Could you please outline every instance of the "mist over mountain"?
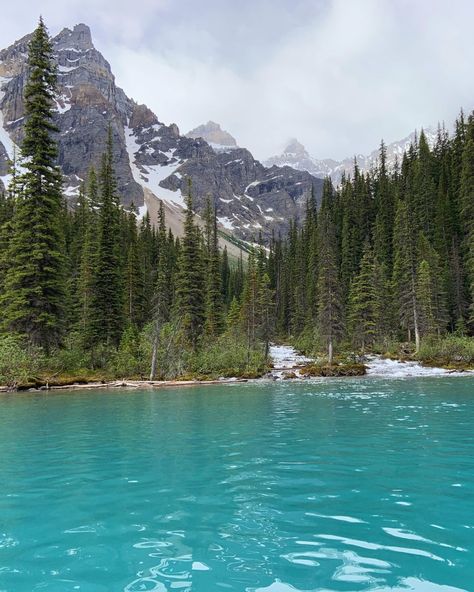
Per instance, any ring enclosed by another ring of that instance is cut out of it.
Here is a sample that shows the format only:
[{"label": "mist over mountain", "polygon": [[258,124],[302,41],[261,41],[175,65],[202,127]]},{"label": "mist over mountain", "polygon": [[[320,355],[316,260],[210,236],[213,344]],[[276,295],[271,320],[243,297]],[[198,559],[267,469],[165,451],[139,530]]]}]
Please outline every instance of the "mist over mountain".
[{"label": "mist over mountain", "polygon": [[[277,166],[282,167],[289,166],[298,170],[307,171],[313,175],[322,178],[329,176],[335,185],[339,184],[343,175],[347,176],[352,174],[355,162],[362,172],[367,172],[376,167],[379,157],[379,148],[374,149],[369,155],[358,154],[339,161],[332,159],[320,159],[310,155],[306,149],[297,139],[293,138],[288,143],[282,154],[271,157],[264,161],[265,166]],[[392,142],[386,146],[388,168],[392,168],[398,159],[400,163],[403,155],[415,141],[420,132],[414,131],[401,140]],[[437,130],[431,126],[423,130],[430,147],[434,146],[437,135]]]},{"label": "mist over mountain", "polygon": [[[54,120],[58,128],[59,163],[64,176],[64,190],[67,197],[74,200],[91,166],[98,167],[105,148],[109,126],[112,132],[115,167],[119,194],[124,205],[129,206],[133,203],[143,213],[148,209],[154,220],[159,198],[166,203],[169,222],[178,225],[190,179],[196,212],[202,212],[208,195],[214,201],[221,228],[251,242],[261,233],[269,237],[272,231],[285,232],[290,218],[302,218],[306,201],[313,187],[318,198],[321,194],[322,182],[306,171],[288,167],[266,167],[256,160],[248,150],[238,147],[235,139],[212,121],[183,136],[175,123],[165,124],[145,105],[139,105],[116,85],[110,64],[94,46],[90,29],[86,24],[78,24],[71,29],[65,28],[52,39],[58,70],[58,91]],[[23,93],[27,77],[27,47],[32,35],[27,35],[0,52],[0,182],[4,187],[9,182],[9,162],[22,141],[24,112]]]}]

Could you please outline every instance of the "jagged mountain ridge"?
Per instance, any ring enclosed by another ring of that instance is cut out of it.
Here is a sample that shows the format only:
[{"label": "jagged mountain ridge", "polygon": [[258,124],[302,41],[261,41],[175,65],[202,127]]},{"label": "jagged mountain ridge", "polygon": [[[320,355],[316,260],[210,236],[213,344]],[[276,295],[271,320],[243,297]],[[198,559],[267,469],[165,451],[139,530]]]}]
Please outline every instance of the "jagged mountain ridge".
[{"label": "jagged mountain ridge", "polygon": [[[197,212],[203,211],[208,194],[214,200],[222,227],[245,240],[254,240],[260,231],[268,237],[272,231],[286,231],[289,219],[303,216],[305,203],[313,186],[317,197],[321,194],[322,183],[306,171],[298,171],[288,167],[264,167],[247,149],[235,147],[231,152],[217,152],[203,138],[192,138],[181,135],[176,124],[164,125],[149,108],[132,100],[116,84],[110,65],[93,44],[88,25],[80,24],[71,29],[66,28],[53,38],[54,53],[58,66],[58,95],[54,119],[58,127],[59,163],[63,172],[66,196],[74,198],[91,165],[98,167],[105,147],[109,125],[113,136],[115,165],[119,192],[125,206],[133,203],[144,211],[146,206],[154,217],[159,199],[164,199],[169,212],[181,216],[188,180],[192,178],[194,202]],[[8,160],[13,158],[14,147],[21,144],[24,118],[23,91],[27,76],[27,48],[31,35],[27,35],[0,53],[0,183],[8,184]]]},{"label": "jagged mountain ridge", "polygon": [[[310,155],[303,145],[296,139],[291,139],[281,155],[271,157],[263,162],[267,166],[290,166],[298,170],[304,170],[319,178],[329,176],[336,185],[340,183],[343,174],[352,175],[355,160],[359,168],[363,172],[369,171],[376,166],[379,158],[379,149],[377,148],[368,155],[359,154],[341,161],[330,159],[318,159]],[[405,138],[386,145],[388,166],[393,167],[397,158],[401,162],[404,152],[408,150],[411,144],[415,142],[418,132],[414,131]],[[424,128],[424,132],[430,147],[434,146],[437,136],[437,130],[431,127]]]}]

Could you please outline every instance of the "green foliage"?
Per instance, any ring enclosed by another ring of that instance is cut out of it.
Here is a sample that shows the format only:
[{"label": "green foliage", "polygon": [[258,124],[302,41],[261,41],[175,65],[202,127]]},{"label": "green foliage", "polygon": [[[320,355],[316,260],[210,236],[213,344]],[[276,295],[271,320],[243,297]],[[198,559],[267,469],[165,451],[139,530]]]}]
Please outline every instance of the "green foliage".
[{"label": "green foliage", "polygon": [[326,181],[318,227],[320,240],[319,245],[319,271],[317,283],[318,301],[318,334],[327,342],[329,363],[332,363],[334,343],[342,337],[344,329],[344,318],[342,286],[339,273],[336,232],[332,211],[333,204],[332,189],[329,181]]},{"label": "green foliage", "polygon": [[349,296],[349,320],[350,332],[354,342],[364,350],[367,345],[372,345],[376,338],[379,320],[377,305],[377,287],[375,281],[375,262],[372,250],[370,244],[366,243],[360,266],[360,270],[353,280],[351,286]]},{"label": "green foliage", "polygon": [[306,356],[316,357],[324,346],[315,327],[308,325],[301,333],[292,340],[292,344],[296,349],[298,351],[304,352]]},{"label": "green foliage", "polygon": [[109,366],[110,370],[115,376],[125,378],[133,378],[137,377],[143,379],[147,373],[149,361],[148,348],[143,348],[143,342],[139,333],[132,324],[123,333],[119,348],[113,357]]},{"label": "green foliage", "polygon": [[203,347],[196,353],[192,357],[190,363],[190,369],[192,373],[198,376],[206,376],[214,378],[223,377],[247,377],[260,376],[266,371],[266,358],[264,349],[256,346],[248,348],[246,343],[232,335],[227,333],[222,335],[216,340]]},{"label": "green foliage", "polygon": [[474,367],[474,339],[471,337],[461,336],[455,334],[440,338],[432,337],[423,340],[417,358],[426,363],[438,364],[443,366],[462,367]]},{"label": "green foliage", "polygon": [[0,384],[12,388],[21,383],[28,383],[31,379],[35,377],[44,363],[44,355],[41,349],[27,344],[24,339],[14,335],[5,335],[0,337]]},{"label": "green foliage", "polygon": [[93,345],[104,344],[108,346],[117,346],[120,341],[124,323],[122,262],[120,248],[120,208],[116,188],[113,158],[112,131],[109,127],[109,134],[107,151],[103,156],[100,177],[100,205],[98,225],[98,242],[96,264],[93,270],[94,274],[92,294],[87,332],[89,341]]},{"label": "green foliage", "polygon": [[61,191],[61,174],[56,165],[57,146],[52,134],[57,131],[52,122],[52,117],[56,84],[56,75],[51,42],[41,19],[29,45],[29,75],[24,94],[25,118],[24,137],[22,145],[22,163],[24,171],[18,181],[19,192],[15,200],[7,258],[8,264],[5,274],[0,302],[4,330],[23,334],[31,344],[49,349],[60,343],[64,330],[66,283],[65,279],[64,240],[64,212]]},{"label": "green foliage", "polygon": [[419,325],[421,335],[429,335],[435,333],[434,299],[434,296],[432,290],[432,276],[429,264],[425,259],[418,266],[417,276],[416,295],[417,302],[419,303]]},{"label": "green foliage", "polygon": [[180,254],[176,286],[175,316],[180,319],[181,329],[184,340],[190,345],[192,349],[197,349],[199,340],[203,331],[205,319],[205,283],[203,269],[203,257],[200,232],[194,221],[193,207],[190,183],[189,191],[186,201],[186,213],[184,225],[184,235]]},{"label": "green foliage", "polygon": [[[204,216],[204,229],[195,221],[190,184],[183,236],[177,239],[167,230],[163,203],[156,221],[147,214],[138,222],[134,208],[124,209],[115,182],[113,134],[118,130],[111,126],[98,176],[92,168],[74,207],[66,209],[60,193],[61,176],[56,166],[57,150],[52,119],[55,89],[55,71],[50,40],[42,20],[30,42],[28,80],[25,91],[25,129],[20,174],[14,161],[8,195],[0,195],[0,296],[2,340],[18,334],[44,376],[73,372],[122,377],[174,378],[182,376],[256,375],[263,371],[271,338],[287,339],[309,354],[326,350],[329,361],[345,347],[384,352],[402,347],[407,356],[421,347],[420,356],[436,355],[436,347],[449,358],[469,359],[469,337],[474,331],[474,117],[459,116],[453,138],[440,128],[435,148],[431,149],[423,132],[391,171],[383,142],[377,167],[369,173],[362,173],[355,162],[353,175],[344,176],[338,189],[326,178],[319,211],[314,192],[307,196],[305,220],[290,220],[288,236],[260,236],[256,247],[225,235],[243,250],[237,261],[218,245],[217,213],[219,195],[210,197]],[[20,369],[26,367],[16,337],[3,343]],[[442,339],[448,332],[456,332],[456,337]]]}]

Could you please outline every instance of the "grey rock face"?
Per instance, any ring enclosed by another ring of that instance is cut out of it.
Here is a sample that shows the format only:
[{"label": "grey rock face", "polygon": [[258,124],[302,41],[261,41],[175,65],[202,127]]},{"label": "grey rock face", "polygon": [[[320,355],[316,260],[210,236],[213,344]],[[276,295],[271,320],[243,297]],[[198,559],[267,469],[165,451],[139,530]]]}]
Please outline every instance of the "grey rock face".
[{"label": "grey rock face", "polygon": [[187,137],[195,139],[201,138],[208,142],[216,152],[228,151],[237,148],[237,143],[234,137],[228,132],[222,129],[219,124],[210,121],[206,124],[200,125],[186,134]]},{"label": "grey rock face", "polygon": [[[65,194],[72,199],[77,195],[80,182],[85,179],[91,166],[98,168],[106,145],[109,126],[112,132],[118,189],[124,205],[143,206],[145,189],[178,210],[182,208],[189,178],[192,182],[194,200],[197,212],[203,211],[208,194],[216,205],[223,228],[241,238],[252,241],[260,232],[268,237],[272,230],[285,232],[290,219],[303,216],[305,202],[314,186],[317,197],[321,194],[322,182],[305,171],[296,171],[290,168],[267,168],[253,158],[247,150],[237,147],[234,139],[212,122],[194,137],[182,136],[176,124],[166,125],[160,122],[154,113],[144,105],[138,105],[117,87],[109,64],[93,44],[90,29],[82,23],[71,29],[63,29],[53,40],[55,56],[58,67],[58,94],[54,119],[58,127],[59,163],[64,174]],[[0,53],[0,183],[7,184],[8,158],[12,159],[14,147],[22,142],[24,116],[23,92],[27,77],[27,49],[30,36],[26,36]],[[216,151],[201,135],[223,142],[229,142],[234,149],[229,152]]]}]

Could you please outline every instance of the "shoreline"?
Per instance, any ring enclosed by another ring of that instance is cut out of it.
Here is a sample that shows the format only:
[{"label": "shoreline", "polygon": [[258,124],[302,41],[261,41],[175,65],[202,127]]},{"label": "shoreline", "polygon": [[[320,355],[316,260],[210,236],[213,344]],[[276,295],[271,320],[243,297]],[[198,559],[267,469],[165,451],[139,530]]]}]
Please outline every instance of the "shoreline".
[{"label": "shoreline", "polygon": [[16,388],[12,388],[5,386],[0,386],[0,394],[13,393],[34,393],[56,391],[110,389],[124,389],[155,388],[187,386],[193,386],[241,383],[246,383],[250,379],[242,378],[227,378],[225,379],[199,380],[166,380],[162,381],[136,380],[120,380],[93,382],[86,382],[80,383],[76,382],[72,382],[68,384],[54,385],[45,385],[38,387],[21,386]]},{"label": "shoreline", "polygon": [[270,348],[273,365],[268,371],[260,376],[245,377],[212,378],[208,380],[200,378],[183,380],[178,379],[166,380],[154,380],[116,379],[110,380],[94,378],[90,380],[72,377],[71,382],[52,379],[50,381],[45,379],[15,386],[0,385],[0,394],[6,393],[60,391],[80,391],[106,389],[149,389],[242,383],[261,381],[274,382],[308,381],[320,378],[351,378],[364,376],[395,379],[421,377],[474,376],[474,369],[466,367],[453,368],[440,365],[427,364],[408,358],[400,358],[378,355],[369,355],[357,362],[329,365],[319,364],[314,360],[299,353],[290,345],[274,345]]}]

